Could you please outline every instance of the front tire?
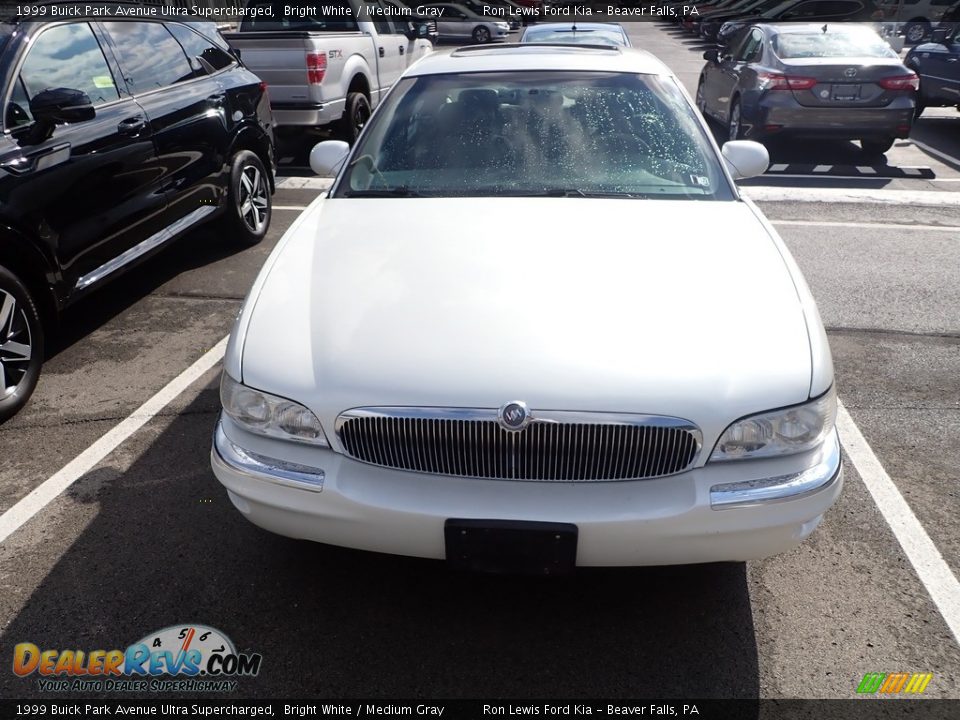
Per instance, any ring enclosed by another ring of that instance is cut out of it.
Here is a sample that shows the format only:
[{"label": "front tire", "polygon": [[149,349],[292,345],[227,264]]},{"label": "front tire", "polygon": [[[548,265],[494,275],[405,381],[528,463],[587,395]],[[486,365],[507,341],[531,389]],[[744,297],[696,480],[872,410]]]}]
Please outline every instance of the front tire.
[{"label": "front tire", "polygon": [[895,138],[886,138],[879,140],[860,139],[860,143],[864,153],[871,157],[878,157],[883,155],[894,145]]},{"label": "front tire", "polygon": [[44,357],[44,333],[35,302],[27,289],[9,270],[0,265],[0,424],[24,407],[36,387]]},{"label": "front tire", "polygon": [[697,109],[699,110],[704,117],[706,117],[705,92],[704,86],[705,82],[703,78],[701,78],[698,84],[695,101]]},{"label": "front tire", "polygon": [[260,242],[265,236],[268,230],[272,214],[272,200],[267,172],[258,156],[251,151],[243,150],[235,155],[231,163],[230,183],[226,213],[223,222],[223,228],[231,242],[242,247],[252,246]]},{"label": "front tire", "polygon": [[491,39],[491,34],[488,28],[484,26],[478,26],[473,30],[472,36],[475,43],[480,44],[490,43]]}]

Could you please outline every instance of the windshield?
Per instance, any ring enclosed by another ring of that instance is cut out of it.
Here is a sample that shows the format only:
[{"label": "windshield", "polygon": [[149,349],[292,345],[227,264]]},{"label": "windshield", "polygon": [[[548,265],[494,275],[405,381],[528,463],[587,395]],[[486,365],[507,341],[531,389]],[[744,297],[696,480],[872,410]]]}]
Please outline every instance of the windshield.
[{"label": "windshield", "polygon": [[656,76],[608,72],[532,71],[524,72],[432,75],[403,79],[389,95],[367,129],[337,185],[334,196],[474,196],[598,195],[701,199],[733,199],[731,188],[692,108],[673,80]]},{"label": "windshield", "polygon": [[617,31],[587,29],[574,31],[568,30],[528,30],[523,37],[523,42],[544,43],[589,44],[600,44],[625,46],[623,34]]},{"label": "windshield", "polygon": [[772,45],[775,53],[782,59],[849,57],[898,58],[898,56],[885,41],[874,32],[869,30],[858,32],[840,29],[841,30],[815,31],[808,33],[788,33],[775,36]]}]

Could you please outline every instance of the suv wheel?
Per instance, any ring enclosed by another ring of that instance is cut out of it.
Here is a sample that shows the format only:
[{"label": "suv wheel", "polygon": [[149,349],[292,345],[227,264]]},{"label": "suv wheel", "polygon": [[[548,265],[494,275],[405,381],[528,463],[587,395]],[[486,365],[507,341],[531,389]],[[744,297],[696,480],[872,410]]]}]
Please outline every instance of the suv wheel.
[{"label": "suv wheel", "polygon": [[44,335],[35,303],[24,285],[7,269],[0,265],[0,423],[10,418],[26,404],[36,386],[43,359]]},{"label": "suv wheel", "polygon": [[925,21],[913,21],[908,23],[904,29],[904,34],[906,42],[910,44],[917,44],[923,41],[928,34],[930,29],[929,23]]},{"label": "suv wheel", "polygon": [[231,163],[230,184],[227,209],[223,224],[231,242],[243,246],[251,246],[260,242],[266,234],[270,224],[272,203],[268,176],[261,160],[254,152],[243,150],[235,155]]}]

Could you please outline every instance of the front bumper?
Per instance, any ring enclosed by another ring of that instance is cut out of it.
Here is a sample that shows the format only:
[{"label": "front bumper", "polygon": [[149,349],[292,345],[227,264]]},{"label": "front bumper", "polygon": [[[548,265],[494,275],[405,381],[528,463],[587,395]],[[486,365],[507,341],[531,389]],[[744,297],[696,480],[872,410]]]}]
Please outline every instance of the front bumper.
[{"label": "front bumper", "polygon": [[[634,566],[752,560],[784,552],[798,545],[813,531],[842,489],[842,470],[838,440],[835,432],[820,450],[788,459],[719,463],[663,479],[626,482],[563,483],[491,481],[410,473],[367,465],[330,450],[313,448],[250,435],[224,417],[218,425],[211,454],[212,469],[236,508],[253,523],[277,534],[365,550],[437,559],[445,558],[444,525],[448,518],[516,520],[573,523],[579,528],[577,564],[583,566]],[[269,459],[283,454],[283,462]]]}]

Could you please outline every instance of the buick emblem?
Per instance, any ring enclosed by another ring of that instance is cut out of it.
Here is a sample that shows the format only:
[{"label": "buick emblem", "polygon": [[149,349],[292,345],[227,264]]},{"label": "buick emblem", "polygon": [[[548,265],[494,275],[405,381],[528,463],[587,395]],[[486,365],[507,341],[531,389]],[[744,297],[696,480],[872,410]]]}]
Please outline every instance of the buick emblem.
[{"label": "buick emblem", "polygon": [[851,78],[856,76],[858,72],[857,68],[852,67],[846,69],[843,74],[847,77]]},{"label": "buick emblem", "polygon": [[526,425],[530,418],[530,414],[526,404],[520,401],[512,401],[502,406],[498,412],[498,419],[499,423],[505,430],[512,431],[517,431],[522,429]]}]

